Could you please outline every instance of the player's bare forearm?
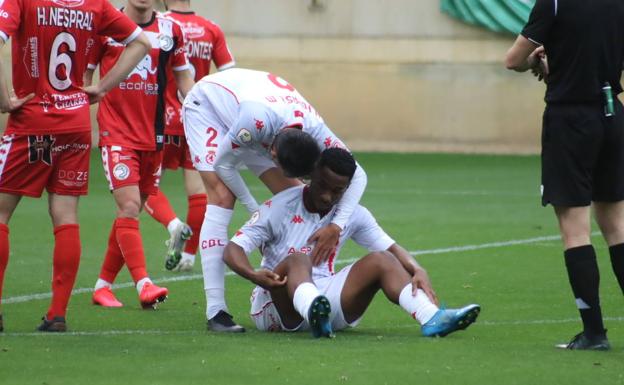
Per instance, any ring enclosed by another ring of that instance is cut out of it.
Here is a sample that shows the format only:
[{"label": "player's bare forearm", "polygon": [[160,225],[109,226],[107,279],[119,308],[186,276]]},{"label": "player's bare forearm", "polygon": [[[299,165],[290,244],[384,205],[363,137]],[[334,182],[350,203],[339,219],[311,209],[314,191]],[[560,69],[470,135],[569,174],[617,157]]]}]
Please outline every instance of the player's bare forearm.
[{"label": "player's bare forearm", "polygon": [[226,246],[224,250],[224,262],[237,274],[253,282],[253,279],[255,272],[254,268],[251,265],[249,259],[242,248],[234,242],[229,242]]},{"label": "player's bare forearm", "polygon": [[93,81],[94,69],[87,69],[84,74],[83,79],[83,83],[85,87],[91,86],[93,83]]},{"label": "player's bare forearm", "polygon": [[184,99],[188,93],[191,89],[195,83],[190,71],[189,69],[181,71],[174,71],[174,75],[178,91]]},{"label": "player's bare forearm", "polygon": [[111,69],[99,82],[98,87],[103,93],[107,92],[118,85],[121,81],[125,79],[131,71],[148,52],[151,48],[151,44],[143,31],[138,37],[128,44],[115,64]]},{"label": "player's bare forearm", "polygon": [[410,253],[401,246],[395,242],[387,251],[393,254],[400,262],[407,271],[412,275],[416,272],[417,269],[421,269],[424,270],[418,263],[410,254]]}]

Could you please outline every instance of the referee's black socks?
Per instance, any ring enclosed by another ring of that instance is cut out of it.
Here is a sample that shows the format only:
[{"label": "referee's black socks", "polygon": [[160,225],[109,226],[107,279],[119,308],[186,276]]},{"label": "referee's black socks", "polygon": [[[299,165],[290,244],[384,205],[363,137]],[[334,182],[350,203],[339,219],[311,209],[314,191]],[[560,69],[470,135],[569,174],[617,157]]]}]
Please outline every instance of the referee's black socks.
[{"label": "referee's black socks", "polygon": [[624,294],[624,243],[621,244],[613,245],[609,249],[611,260],[612,267],[621,289]]},{"label": "referee's black socks", "polygon": [[565,250],[564,255],[569,279],[583,323],[585,333],[594,336],[601,336],[605,333],[600,306],[599,293],[599,287],[600,277],[596,259],[595,251],[592,245],[585,245]]}]

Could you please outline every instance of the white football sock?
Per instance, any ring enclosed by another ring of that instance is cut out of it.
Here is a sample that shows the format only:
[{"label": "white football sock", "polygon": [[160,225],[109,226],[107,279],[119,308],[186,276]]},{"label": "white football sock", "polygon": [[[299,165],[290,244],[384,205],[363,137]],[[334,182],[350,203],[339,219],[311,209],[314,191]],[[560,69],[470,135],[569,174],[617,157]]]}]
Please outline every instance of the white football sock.
[{"label": "white football sock", "polygon": [[191,254],[186,252],[182,252],[182,255],[180,263],[184,261],[190,261],[192,265],[195,261],[195,254]]},{"label": "white football sock", "polygon": [[167,226],[167,230],[169,231],[170,235],[172,235],[174,230],[175,230],[178,225],[183,224],[183,222],[177,217],[172,220],[171,220]]},{"label": "white football sock", "polygon": [[228,311],[224,295],[225,287],[225,264],[223,260],[223,254],[225,246],[228,241],[228,236],[227,229],[234,210],[222,208],[214,205],[207,205],[205,216],[202,225],[200,235],[200,251],[207,305],[206,308],[206,314],[208,319],[212,318],[220,311]]},{"label": "white football sock", "polygon": [[105,287],[111,288],[112,287],[112,283],[109,282],[99,278],[97,279],[94,290],[98,290]]},{"label": "white football sock", "polygon": [[412,284],[410,283],[403,288],[399,297],[399,305],[405,310],[422,325],[429,321],[439,309],[429,298],[423,290],[419,289],[418,288],[416,296],[412,296]]},{"label": "white football sock", "polygon": [[293,303],[294,307],[301,316],[309,323],[308,314],[309,309],[314,299],[320,295],[318,288],[312,283],[308,282],[304,282],[298,286],[295,290],[293,297]]},{"label": "white football sock", "polygon": [[147,283],[152,283],[151,279],[148,277],[147,277],[140,280],[136,283],[136,288],[138,293],[140,294],[142,289],[146,282]]}]

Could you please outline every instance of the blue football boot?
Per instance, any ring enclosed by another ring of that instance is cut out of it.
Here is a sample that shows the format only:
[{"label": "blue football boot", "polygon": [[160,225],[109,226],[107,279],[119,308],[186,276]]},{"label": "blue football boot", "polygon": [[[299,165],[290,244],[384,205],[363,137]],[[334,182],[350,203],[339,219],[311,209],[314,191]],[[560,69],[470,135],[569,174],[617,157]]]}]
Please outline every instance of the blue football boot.
[{"label": "blue football boot", "polygon": [[455,331],[465,329],[476,320],[480,312],[480,305],[472,304],[459,309],[439,309],[432,318],[421,327],[422,335],[428,337],[435,337],[433,336],[443,337]]},{"label": "blue football boot", "polygon": [[333,333],[330,320],[331,307],[328,299],[325,296],[321,295],[314,299],[308,311],[308,318],[313,337],[316,338],[323,337],[332,338],[335,336]]}]

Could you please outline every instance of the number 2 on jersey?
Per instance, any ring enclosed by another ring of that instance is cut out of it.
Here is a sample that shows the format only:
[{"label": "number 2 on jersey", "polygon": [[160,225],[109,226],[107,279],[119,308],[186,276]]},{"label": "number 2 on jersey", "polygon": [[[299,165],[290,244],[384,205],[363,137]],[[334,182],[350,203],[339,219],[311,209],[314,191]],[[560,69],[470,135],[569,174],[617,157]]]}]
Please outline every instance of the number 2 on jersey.
[{"label": "number 2 on jersey", "polygon": [[[72,68],[72,58],[68,53],[76,53],[76,40],[69,32],[61,32],[56,37],[53,42],[50,55],[48,74],[49,81],[56,90],[63,91],[69,88],[72,84],[70,76]],[[67,46],[67,51],[60,52],[63,46]],[[64,72],[59,72],[61,66],[64,66]],[[64,79],[59,78],[64,76]]]},{"label": "number 2 on jersey", "polygon": [[218,133],[216,129],[212,127],[208,127],[206,132],[208,135],[209,136],[208,139],[206,143],[206,147],[216,147],[219,146],[215,143],[213,143],[216,138],[218,134]]}]

